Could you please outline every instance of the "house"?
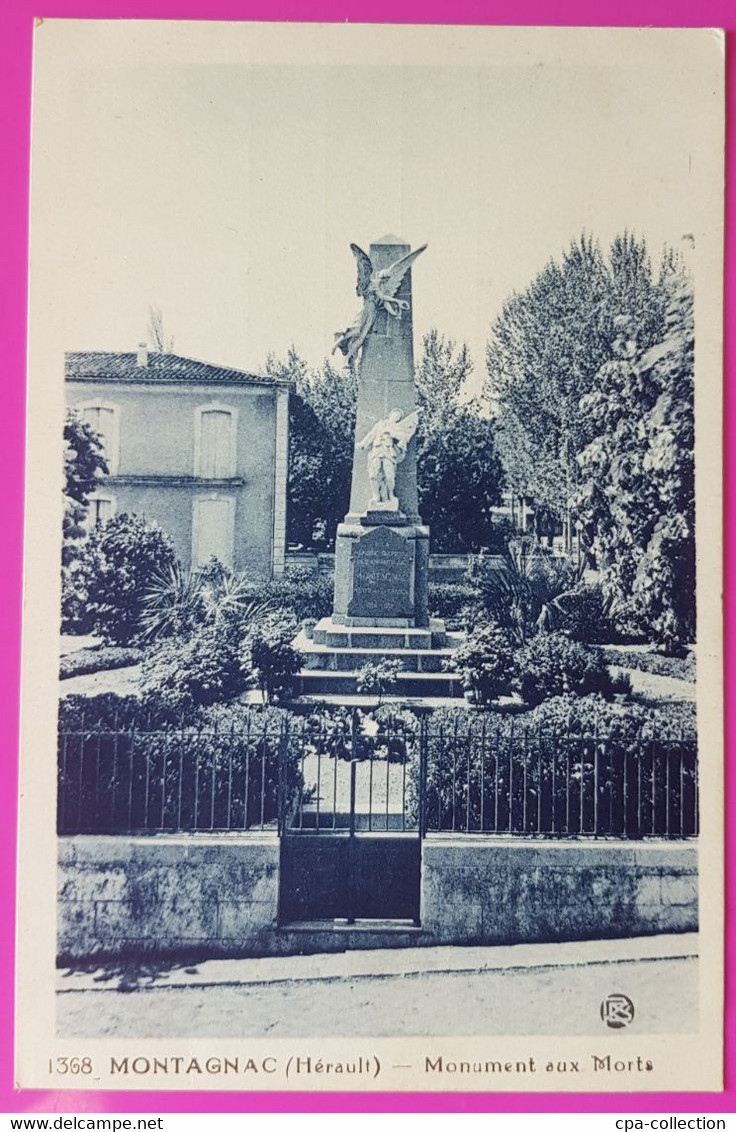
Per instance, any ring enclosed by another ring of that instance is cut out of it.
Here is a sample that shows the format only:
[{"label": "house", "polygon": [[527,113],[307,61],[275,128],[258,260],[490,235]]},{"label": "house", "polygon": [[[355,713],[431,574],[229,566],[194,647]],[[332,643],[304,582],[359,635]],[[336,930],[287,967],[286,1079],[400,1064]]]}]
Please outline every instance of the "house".
[{"label": "house", "polygon": [[120,512],[137,513],[157,522],[171,537],[184,568],[197,568],[214,556],[234,571],[264,578],[285,569],[289,383],[167,353],[152,352],[143,344],[136,353],[72,352],[66,354],[66,404],[77,411],[102,437],[110,473],[90,500],[89,521],[92,526]]}]

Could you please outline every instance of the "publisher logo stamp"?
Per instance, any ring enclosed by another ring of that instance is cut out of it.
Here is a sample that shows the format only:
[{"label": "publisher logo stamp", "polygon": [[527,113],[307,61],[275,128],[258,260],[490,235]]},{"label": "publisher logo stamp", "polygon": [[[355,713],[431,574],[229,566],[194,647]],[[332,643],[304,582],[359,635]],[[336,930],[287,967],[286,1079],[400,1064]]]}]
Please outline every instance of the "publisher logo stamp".
[{"label": "publisher logo stamp", "polygon": [[601,1018],[609,1028],[620,1029],[629,1025],[634,1019],[635,1014],[634,1005],[630,998],[621,993],[614,993],[607,996],[601,1004],[600,1010]]}]

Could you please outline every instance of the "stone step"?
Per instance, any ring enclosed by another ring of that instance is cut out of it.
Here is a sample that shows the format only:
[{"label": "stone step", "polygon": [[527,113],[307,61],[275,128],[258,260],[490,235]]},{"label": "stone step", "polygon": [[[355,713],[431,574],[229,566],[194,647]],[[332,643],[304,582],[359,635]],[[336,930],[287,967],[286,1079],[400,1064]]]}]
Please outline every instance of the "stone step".
[{"label": "stone step", "polygon": [[312,637],[308,638],[302,629],[295,642],[295,647],[302,647],[306,640],[312,640],[314,644],[334,648],[385,649],[421,649],[444,648],[456,643],[455,636],[447,634],[442,621],[432,619],[427,627],[393,627],[382,625],[341,625],[329,617],[324,617],[313,626]]},{"label": "stone step", "polygon": [[392,949],[418,946],[422,939],[423,929],[412,920],[358,920],[350,924],[345,919],[327,920],[297,921],[280,925],[276,930],[277,937],[288,947],[290,953],[298,952],[305,954],[354,950],[369,950],[388,947]]},{"label": "stone step", "polygon": [[[407,671],[400,675],[391,691],[391,695],[408,696],[461,697],[463,692],[462,685],[459,675],[453,672],[432,673]],[[318,669],[311,670],[304,668],[298,673],[297,680],[300,693],[306,695],[316,693],[343,695],[357,694],[357,684],[358,670],[333,671]]]},{"label": "stone step", "polygon": [[454,650],[450,648],[438,649],[376,649],[334,648],[310,642],[299,647],[304,659],[304,667],[310,670],[345,671],[357,671],[366,664],[379,662],[385,659],[399,660],[404,671],[439,673],[443,672],[443,662],[452,658]]}]

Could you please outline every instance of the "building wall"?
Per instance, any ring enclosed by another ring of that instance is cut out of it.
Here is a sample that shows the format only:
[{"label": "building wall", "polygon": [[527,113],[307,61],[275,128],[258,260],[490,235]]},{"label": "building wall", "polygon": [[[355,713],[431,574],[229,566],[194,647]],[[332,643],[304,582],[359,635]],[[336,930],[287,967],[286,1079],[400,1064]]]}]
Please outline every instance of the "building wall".
[{"label": "building wall", "polygon": [[[231,498],[234,502],[234,569],[263,577],[271,573],[279,516],[283,516],[286,479],[284,442],[277,434],[277,389],[229,385],[207,388],[190,385],[152,385],[67,381],[67,394],[69,406],[99,403],[114,406],[118,415],[117,459],[114,474],[107,478],[101,491],[114,497],[116,511],[140,512],[160,523],[171,536],[184,567],[191,562],[193,501],[199,497]],[[196,409],[219,406],[229,406],[237,411],[235,476],[231,479],[200,481],[195,478]],[[131,477],[149,477],[142,481]]]},{"label": "building wall", "polygon": [[294,932],[278,929],[280,843],[275,832],[240,836],[211,834],[150,836],[79,836],[59,838],[58,949],[61,962],[83,961],[94,956],[119,957],[143,952],[160,955],[194,952],[203,955],[287,954],[358,947],[493,944],[633,936],[697,930],[697,851],[695,843],[639,842],[539,842],[471,836],[428,836],[422,844],[421,931],[388,936],[364,931],[358,937],[334,931]]}]

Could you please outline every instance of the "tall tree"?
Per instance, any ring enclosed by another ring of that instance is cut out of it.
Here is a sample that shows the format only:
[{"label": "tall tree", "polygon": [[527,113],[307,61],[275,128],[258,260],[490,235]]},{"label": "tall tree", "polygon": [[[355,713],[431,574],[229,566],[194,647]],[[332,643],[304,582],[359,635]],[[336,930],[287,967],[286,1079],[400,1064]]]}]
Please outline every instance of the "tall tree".
[{"label": "tall tree", "polygon": [[618,618],[629,627],[648,632],[666,651],[675,652],[693,638],[695,626],[694,449],[693,380],[694,334],[691,280],[681,266],[669,257],[663,267],[659,285],[665,309],[660,341],[646,350],[641,347],[641,321],[619,315],[612,359],[599,368],[595,389],[582,398],[581,407],[595,435],[580,455],[581,481],[576,502],[601,571],[604,590]]},{"label": "tall tree", "polygon": [[509,486],[518,493],[532,497],[538,506],[561,518],[568,513],[581,477],[577,457],[591,439],[590,422],[580,408],[581,398],[593,388],[599,368],[611,358],[615,317],[628,314],[636,318],[640,342],[644,348],[656,341],[663,319],[663,296],[657,291],[645,242],[627,233],[614,240],[607,262],[596,242],[585,234],[571,245],[560,261],[550,260],[526,291],[512,295],[492,327],[487,352],[486,396],[496,405],[499,450]]},{"label": "tall tree", "polygon": [[484,406],[476,400],[461,400],[473,371],[473,363],[466,345],[458,347],[433,328],[423,339],[421,358],[416,370],[417,401],[421,411],[417,439],[417,458],[419,509],[423,519],[431,528],[433,549],[446,552],[464,552],[491,545],[493,541],[493,506],[500,502],[502,471],[495,445],[494,424]]},{"label": "tall tree", "polygon": [[327,546],[334,541],[337,524],[342,520],[349,506],[357,389],[354,372],[348,367],[340,373],[327,360],[320,371],[311,371],[292,346],[283,362],[270,355],[266,363],[266,373],[291,381],[288,501],[288,537],[290,542],[305,545],[322,542]]},{"label": "tall tree", "polygon": [[89,497],[99,486],[101,478],[109,472],[102,441],[97,433],[76,412],[69,410],[66,415],[64,431],[64,501],[62,562],[67,563],[74,557],[74,548],[86,533],[84,525]]}]

